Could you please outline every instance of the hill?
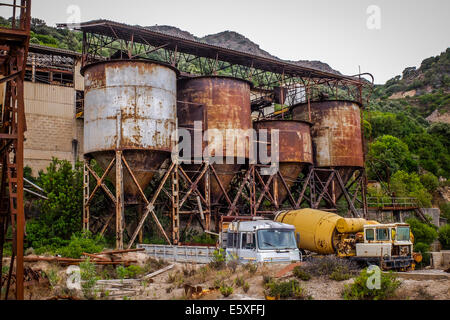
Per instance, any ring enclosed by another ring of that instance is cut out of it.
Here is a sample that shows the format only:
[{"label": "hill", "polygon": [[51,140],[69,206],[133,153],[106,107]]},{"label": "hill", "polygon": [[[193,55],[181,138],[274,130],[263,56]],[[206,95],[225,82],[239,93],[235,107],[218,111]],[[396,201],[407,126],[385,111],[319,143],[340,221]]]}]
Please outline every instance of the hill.
[{"label": "hill", "polygon": [[156,25],[146,27],[148,29],[181,37],[192,40],[206,43],[212,45],[220,46],[264,57],[292,63],[311,68],[313,68],[332,73],[340,74],[340,72],[332,68],[326,63],[319,61],[300,60],[296,61],[284,60],[272,55],[266,51],[260,48],[261,47],[241,34],[233,31],[225,31],[199,38],[188,32],[175,27],[164,25],[160,26]]},{"label": "hill", "polygon": [[441,207],[442,214],[450,219],[450,182],[450,47],[443,52],[437,56],[424,59],[419,68],[411,67],[405,69],[402,74],[390,79],[383,85],[379,85],[375,87],[371,100],[364,113],[365,125],[365,134],[369,141],[367,163],[369,179],[380,180],[384,182],[387,190],[370,190],[371,196],[377,196],[391,194],[398,196],[408,196],[418,198],[424,206]]}]

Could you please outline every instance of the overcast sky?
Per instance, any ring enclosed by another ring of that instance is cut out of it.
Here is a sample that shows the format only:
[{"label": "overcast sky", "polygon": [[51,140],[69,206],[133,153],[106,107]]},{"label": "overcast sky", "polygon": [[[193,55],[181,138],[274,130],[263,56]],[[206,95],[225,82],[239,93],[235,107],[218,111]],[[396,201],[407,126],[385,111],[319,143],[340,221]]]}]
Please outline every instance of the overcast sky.
[{"label": "overcast sky", "polygon": [[319,60],[347,75],[357,74],[359,65],[362,71],[374,74],[376,83],[382,83],[403,71],[407,66],[419,66],[421,61],[425,58],[439,54],[450,45],[450,0],[444,0],[313,0],[172,0],[129,0],[125,1],[103,0],[32,0],[32,16],[43,19],[50,25],[71,20],[76,14],[71,4],[79,7],[81,21],[85,21],[104,18],[129,24],[147,25],[172,25],[187,31],[197,36],[202,36],[227,30],[239,32],[257,44],[263,49],[280,58],[292,60]]}]

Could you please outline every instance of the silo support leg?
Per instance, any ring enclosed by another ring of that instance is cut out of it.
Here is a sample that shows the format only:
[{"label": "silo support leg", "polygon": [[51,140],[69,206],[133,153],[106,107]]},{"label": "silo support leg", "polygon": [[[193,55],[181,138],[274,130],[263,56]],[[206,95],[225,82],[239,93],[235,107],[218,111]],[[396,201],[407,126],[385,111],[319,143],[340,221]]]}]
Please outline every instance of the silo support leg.
[{"label": "silo support leg", "polygon": [[124,197],[123,178],[122,151],[116,151],[116,249],[123,249],[123,244],[124,210]]},{"label": "silo support leg", "polygon": [[[298,199],[296,203],[296,209],[300,208],[301,205],[304,199],[306,198],[305,193],[307,189],[308,186],[310,185],[312,176],[313,174],[313,169],[310,169],[307,177],[303,183],[303,186],[300,194]],[[312,207],[312,199],[309,199],[310,204]]]},{"label": "silo support leg", "polygon": [[351,200],[350,195],[349,195],[344,183],[339,173],[338,171],[336,175],[338,182],[349,205],[351,211],[354,217],[360,217],[360,216]]},{"label": "silo support leg", "polygon": [[83,169],[83,231],[89,231],[89,218],[90,214],[89,207],[89,201],[88,201],[90,196],[89,183],[89,171],[87,168],[88,164],[86,159],[84,162]]}]

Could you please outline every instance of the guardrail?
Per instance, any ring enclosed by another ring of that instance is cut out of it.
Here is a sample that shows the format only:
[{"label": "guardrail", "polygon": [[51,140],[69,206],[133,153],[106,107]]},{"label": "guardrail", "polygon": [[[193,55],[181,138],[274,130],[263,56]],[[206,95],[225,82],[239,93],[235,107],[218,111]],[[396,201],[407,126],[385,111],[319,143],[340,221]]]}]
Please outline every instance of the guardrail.
[{"label": "guardrail", "polygon": [[151,257],[158,259],[162,259],[170,261],[185,263],[201,263],[206,264],[210,262],[217,247],[193,246],[175,246],[165,245],[143,244],[138,244],[137,248],[145,248],[145,253]]},{"label": "guardrail", "polygon": [[405,208],[420,208],[419,202],[416,198],[404,197],[394,197],[390,198],[386,197],[367,197],[367,204],[369,208],[400,208],[398,209]]}]

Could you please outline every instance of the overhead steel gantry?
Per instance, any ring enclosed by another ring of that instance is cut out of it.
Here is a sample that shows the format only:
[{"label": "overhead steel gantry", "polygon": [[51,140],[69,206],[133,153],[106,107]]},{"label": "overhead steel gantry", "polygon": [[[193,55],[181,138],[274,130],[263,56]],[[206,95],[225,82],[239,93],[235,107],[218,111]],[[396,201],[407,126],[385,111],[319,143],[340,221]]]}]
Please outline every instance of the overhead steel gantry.
[{"label": "overhead steel gantry", "polygon": [[326,89],[330,98],[340,98],[346,100],[354,100],[364,104],[368,97],[363,97],[365,91],[363,87],[370,87],[370,82],[358,76],[345,76],[338,73],[327,72],[302,65],[283,61],[270,57],[256,55],[198,41],[151,30],[144,27],[134,26],[107,20],[95,20],[78,24],[58,24],[58,27],[75,29],[83,32],[83,45],[82,62],[83,66],[99,60],[122,59],[149,59],[165,62],[179,69],[183,76],[206,75],[220,75],[224,74],[251,81],[256,89],[271,90],[275,87],[291,87],[297,85],[301,85],[305,88],[307,99],[312,100]]},{"label": "overhead steel gantry", "polygon": [[[3,252],[5,241],[12,241],[12,251],[8,275],[0,277],[0,290],[6,286],[4,300],[8,298],[10,287],[15,281],[15,295],[17,300],[24,300],[24,287],[23,247],[25,223],[23,195],[23,180],[24,134],[26,127],[24,105],[24,80],[30,33],[30,20],[31,0],[15,1],[1,2],[0,7],[8,7],[12,11],[10,27],[0,27],[0,82],[2,99],[1,104],[0,133],[0,265],[2,269]],[[6,239],[10,226],[12,233],[12,239]]]}]

